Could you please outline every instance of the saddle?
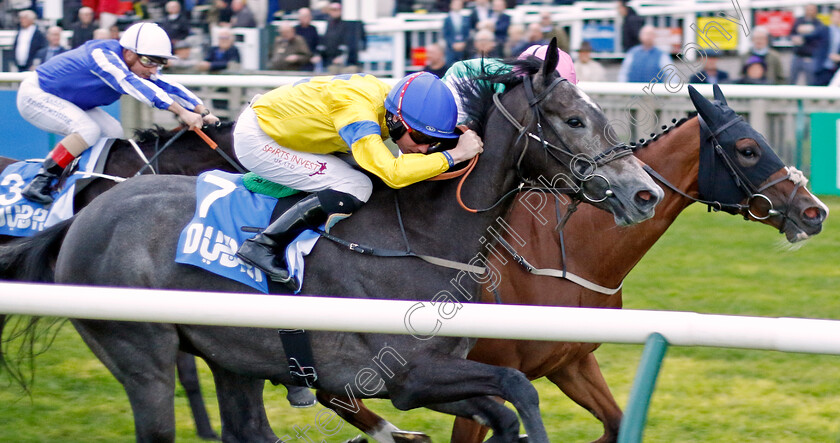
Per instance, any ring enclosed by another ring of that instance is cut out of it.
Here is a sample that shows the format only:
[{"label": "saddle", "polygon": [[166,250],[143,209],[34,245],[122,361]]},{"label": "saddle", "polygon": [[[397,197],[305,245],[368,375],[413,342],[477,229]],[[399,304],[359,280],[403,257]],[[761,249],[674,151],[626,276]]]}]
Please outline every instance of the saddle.
[{"label": "saddle", "polygon": [[[196,212],[193,218],[182,230],[175,259],[179,263],[190,264],[250,286],[264,293],[272,292],[268,280],[262,272],[244,263],[234,255],[243,242],[268,225],[277,217],[307,194],[279,186],[254,175],[234,174],[216,170],[203,173],[197,178],[196,199]],[[287,249],[285,258],[299,281],[303,279],[303,256],[309,253],[319,236],[316,232],[304,231]],[[249,187],[259,192],[250,192]]]},{"label": "saddle", "polygon": [[[288,358],[289,372],[294,384],[311,388],[316,387],[318,377],[307,331],[296,329],[279,329],[278,334],[281,339]],[[242,187],[251,193],[249,197],[246,193],[237,192],[240,188],[231,191],[231,194],[239,194],[239,198],[262,200],[268,202],[274,201],[274,205],[267,223],[259,226],[266,226],[282,214],[298,201],[306,196],[306,193],[272,182],[250,172],[239,177]],[[292,243],[304,243],[309,246],[299,249],[295,245],[290,246],[300,253],[291,254],[291,256],[302,259],[302,252],[308,253],[318,236],[314,232],[312,236],[307,236],[307,241],[296,240]],[[287,291],[287,286],[270,281],[265,281],[267,286],[260,285],[260,289],[264,287],[272,293],[281,293]],[[239,232],[257,232],[262,229],[244,225],[239,225]],[[265,212],[270,205],[255,207],[255,211]],[[254,277],[261,273],[260,271],[252,270]],[[235,174],[225,174],[232,179],[236,179]],[[230,252],[235,253],[237,248],[233,248],[231,243]],[[287,258],[288,262],[294,266],[298,265]],[[199,178],[199,182],[205,178],[203,173]],[[302,263],[300,263],[300,274],[302,277]],[[222,186],[223,181],[216,181]],[[234,244],[241,244],[241,241]],[[179,253],[181,248],[179,243]]]},{"label": "saddle", "polygon": [[50,226],[74,216],[75,210],[73,203],[74,197],[80,192],[93,180],[99,177],[104,170],[106,159],[115,139],[102,139],[92,147],[84,152],[69,165],[60,179],[61,188],[55,201],[48,205],[30,201],[24,198],[21,192],[39,171],[42,160],[27,160],[11,164],[0,173],[0,195],[6,197],[0,199],[0,235],[26,237],[34,235]]}]

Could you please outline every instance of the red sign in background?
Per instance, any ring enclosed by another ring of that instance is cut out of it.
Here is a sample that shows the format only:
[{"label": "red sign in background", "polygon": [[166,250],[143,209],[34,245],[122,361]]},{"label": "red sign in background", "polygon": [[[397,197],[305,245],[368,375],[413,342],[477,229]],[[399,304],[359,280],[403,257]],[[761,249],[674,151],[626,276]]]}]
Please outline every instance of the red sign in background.
[{"label": "red sign in background", "polygon": [[421,67],[426,65],[427,58],[426,47],[416,47],[411,49],[411,62],[412,66],[421,66]]},{"label": "red sign in background", "polygon": [[756,25],[767,27],[772,37],[785,37],[790,35],[794,21],[794,16],[792,11],[756,11],[755,15]]}]

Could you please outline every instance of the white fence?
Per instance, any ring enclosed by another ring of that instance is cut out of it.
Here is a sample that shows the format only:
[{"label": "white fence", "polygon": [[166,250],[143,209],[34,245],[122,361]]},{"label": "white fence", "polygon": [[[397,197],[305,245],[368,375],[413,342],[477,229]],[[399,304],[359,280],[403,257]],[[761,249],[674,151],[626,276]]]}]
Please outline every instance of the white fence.
[{"label": "white fence", "polygon": [[701,314],[685,312],[574,308],[516,305],[432,303],[427,302],[199,292],[15,283],[0,283],[0,313],[79,318],[228,326],[281,328],[402,334],[425,337],[430,335],[605,343],[644,343],[653,332],[663,335],[672,346],[704,346],[824,354],[840,354],[840,321],[796,318],[770,318]]}]

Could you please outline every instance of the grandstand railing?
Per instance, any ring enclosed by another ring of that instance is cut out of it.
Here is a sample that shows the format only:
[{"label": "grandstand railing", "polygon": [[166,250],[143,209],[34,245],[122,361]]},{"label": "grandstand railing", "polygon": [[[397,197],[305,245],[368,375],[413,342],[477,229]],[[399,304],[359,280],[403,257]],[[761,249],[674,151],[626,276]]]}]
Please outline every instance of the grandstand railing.
[{"label": "grandstand railing", "polygon": [[[790,86],[722,85],[730,106],[738,113],[744,115],[753,127],[765,136],[786,164],[795,165],[810,175],[810,117],[811,113],[838,112],[840,108],[840,88]],[[647,94],[642,90],[643,84],[603,82],[605,83],[583,82],[578,85],[600,105],[610,120],[614,122],[621,139],[627,142],[640,140],[661,131],[662,126],[671,124],[672,119],[682,118],[694,110],[685,86],[675,93],[668,91],[660,84],[652,89],[653,94]],[[294,76],[220,76],[184,75],[175,77],[180,82],[196,91],[220,117],[233,120],[252,97],[284,84],[289,84],[304,77]],[[174,122],[172,114],[147,107],[130,98],[122,100],[124,128],[144,128],[156,123],[171,127]],[[694,85],[707,96],[712,96],[710,85]],[[619,130],[630,126],[630,133]],[[626,125],[631,121],[640,123],[634,126]],[[384,79],[392,83],[394,79]]]},{"label": "grandstand railing", "polygon": [[[840,111],[840,88],[799,86],[724,85],[723,89],[732,108],[746,117],[756,130],[764,134],[785,163],[795,165],[808,174],[810,162],[810,117],[811,113],[834,112]],[[619,135],[624,141],[637,141],[660,131],[662,127],[694,110],[683,85],[677,92],[669,92],[661,83],[645,94],[642,83],[583,82],[578,85],[601,106],[611,121],[617,123]],[[217,115],[224,119],[233,120],[254,95],[264,93],[274,88],[300,80],[304,76],[264,75],[173,75],[170,77],[195,91]],[[175,125],[174,116],[169,112],[150,108],[129,97],[124,97],[121,102],[122,122],[128,134],[135,128],[147,128],[157,123],[165,127]],[[0,73],[0,87],[14,90],[27,73]],[[710,85],[695,85],[705,95],[712,96]],[[641,123],[631,127],[631,133],[622,133],[621,129],[631,121]],[[383,78],[388,82],[394,83],[395,79]]]},{"label": "grandstand railing", "polygon": [[[362,71],[382,76],[402,77],[407,71],[422,68],[410,64],[409,49],[440,41],[444,14],[440,13],[417,14],[413,13],[401,13],[393,17],[381,17],[365,21],[365,29],[369,39],[369,49],[361,54]],[[800,16],[805,2],[798,0],[633,0],[628,3],[645,19],[646,23],[660,27],[680,28],[682,32],[681,44],[695,43],[697,34],[693,27],[699,17],[718,16],[723,12],[735,17],[736,5],[743,13],[743,21],[751,30],[755,11],[789,10]],[[566,28],[570,38],[571,48],[575,52],[587,35],[587,25],[612,25],[616,31],[621,30],[621,20],[613,2],[578,1],[571,5],[522,5],[508,11],[514,23],[525,24],[538,21],[540,10],[551,10],[553,20]],[[234,28],[234,33],[239,35],[237,45],[245,58],[249,60],[246,68],[256,69],[264,67],[265,49],[271,45],[266,32],[254,38],[253,31],[246,28]],[[615,32],[612,37],[615,50],[592,53],[595,58],[622,58],[620,32]],[[7,55],[16,34],[16,30],[0,30],[0,50],[5,50]],[[737,37],[737,53],[745,53],[749,48],[749,40],[742,31]],[[807,3],[817,4],[823,14],[837,2],[829,0],[811,0]],[[787,39],[779,39],[774,44],[781,46],[789,46]],[[324,22],[315,22],[316,27],[323,32],[327,26]]]}]

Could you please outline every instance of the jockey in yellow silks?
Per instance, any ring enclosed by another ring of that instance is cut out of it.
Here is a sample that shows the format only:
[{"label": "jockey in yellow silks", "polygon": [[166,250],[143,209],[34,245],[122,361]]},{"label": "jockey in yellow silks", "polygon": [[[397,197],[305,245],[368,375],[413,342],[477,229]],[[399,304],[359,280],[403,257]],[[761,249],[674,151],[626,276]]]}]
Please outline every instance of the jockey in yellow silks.
[{"label": "jockey in yellow silks", "polygon": [[[472,130],[459,136],[455,131],[457,108],[451,91],[433,74],[422,72],[404,77],[394,88],[370,75],[359,74],[312,78],[278,88],[254,99],[238,118],[234,134],[234,148],[239,161],[251,171],[267,179],[291,188],[310,193],[284,213],[263,232],[243,243],[236,255],[245,262],[261,269],[275,281],[288,282],[290,277],[281,260],[276,259],[279,247],[284,246],[302,230],[322,224],[332,214],[349,214],[363,205],[372,193],[372,184],[367,175],[332,154],[349,152],[361,168],[377,176],[390,187],[400,188],[437,175],[458,163],[470,159],[482,151],[483,143]],[[430,149],[448,139],[458,139],[456,147],[446,151],[429,153]],[[382,140],[390,137],[399,148],[398,156],[394,156]]]}]

